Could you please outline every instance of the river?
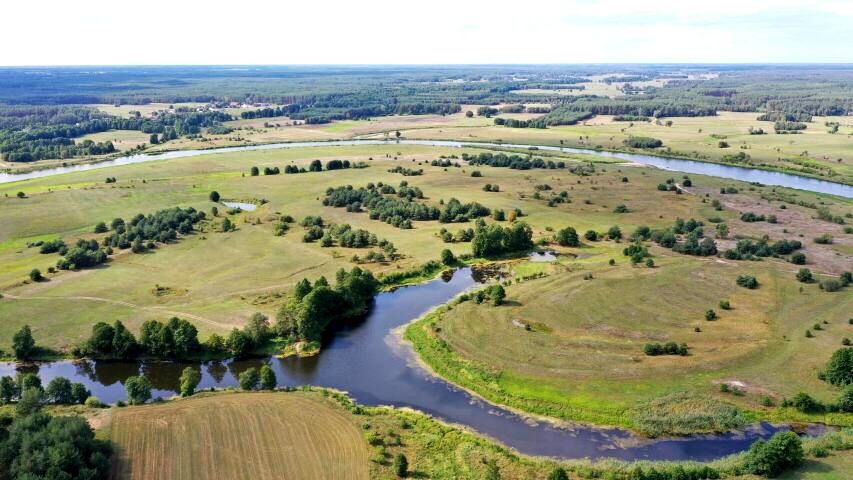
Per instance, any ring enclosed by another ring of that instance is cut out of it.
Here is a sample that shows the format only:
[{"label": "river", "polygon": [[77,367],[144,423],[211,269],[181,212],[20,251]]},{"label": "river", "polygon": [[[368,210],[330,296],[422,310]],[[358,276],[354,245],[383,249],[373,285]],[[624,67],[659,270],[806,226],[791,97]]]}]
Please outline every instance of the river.
[{"label": "river", "polygon": [[[766,438],[787,427],[761,424],[736,432],[675,438],[647,439],[618,428],[599,428],[583,425],[559,426],[543,421],[533,421],[481,400],[429,373],[417,363],[411,347],[399,339],[403,326],[475,285],[470,269],[466,268],[457,271],[451,278],[441,278],[379,294],[367,318],[336,333],[319,355],[307,358],[266,358],[197,363],[155,362],[64,361],[25,366],[12,363],[0,363],[0,375],[13,375],[19,371],[38,372],[44,384],[59,375],[83,383],[101,400],[112,403],[126,398],[122,382],[129,376],[143,374],[153,383],[155,396],[170,397],[178,390],[180,373],[187,365],[200,368],[202,379],[199,389],[236,386],[238,374],[248,368],[268,364],[274,369],[280,386],[295,386],[308,384],[347,390],[360,404],[411,407],[449,422],[461,424],[526,454],[559,458],[600,458],[707,461],[744,450],[757,439]],[[821,427],[812,427],[810,434],[821,434]]]},{"label": "river", "polygon": [[535,148],[542,150],[581,154],[594,155],[648,165],[677,172],[706,175],[776,186],[780,186],[849,198],[853,198],[853,186],[786,173],[705,162],[632,153],[608,152],[564,147],[475,142],[442,141],[436,140],[343,140],[333,141],[298,142],[218,148],[203,150],[186,150],[169,152],[158,154],[136,154],[96,163],[61,166],[17,174],[5,172],[0,174],[0,184],[67,173],[151,161],[166,160],[201,155],[243,151],[330,146],[375,145],[422,145],[460,148],[464,146],[498,148]]}]

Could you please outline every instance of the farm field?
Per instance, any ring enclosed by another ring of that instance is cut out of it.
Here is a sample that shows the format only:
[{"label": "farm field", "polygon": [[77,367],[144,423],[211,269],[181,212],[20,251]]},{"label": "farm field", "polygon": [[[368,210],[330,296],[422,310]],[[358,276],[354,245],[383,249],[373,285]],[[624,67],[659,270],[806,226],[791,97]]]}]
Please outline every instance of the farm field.
[{"label": "farm field", "polygon": [[119,454],[113,460],[112,479],[120,480],[161,478],[178,479],[264,479],[283,478],[322,479],[326,478],[369,479],[368,445],[360,430],[344,411],[308,395],[255,393],[211,395],[171,403],[116,410],[111,421],[110,438],[116,443]]}]

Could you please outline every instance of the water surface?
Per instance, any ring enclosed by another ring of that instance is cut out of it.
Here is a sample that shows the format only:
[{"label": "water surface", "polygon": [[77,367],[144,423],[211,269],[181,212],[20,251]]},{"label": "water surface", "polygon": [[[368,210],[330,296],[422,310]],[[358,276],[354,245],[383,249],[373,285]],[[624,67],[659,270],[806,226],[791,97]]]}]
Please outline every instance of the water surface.
[{"label": "water surface", "polygon": [[143,373],[154,385],[154,396],[170,397],[178,390],[181,371],[187,366],[197,367],[203,376],[199,388],[237,386],[237,376],[247,368],[268,364],[273,368],[280,386],[314,385],[337,388],[349,392],[360,404],[411,407],[450,422],[464,425],[527,454],[565,458],[602,458],[670,460],[710,460],[746,449],[757,438],[767,438],[784,427],[762,424],[735,433],[652,440],[642,438],[620,429],[583,426],[556,426],[547,422],[535,422],[483,401],[430,374],[417,364],[415,355],[409,346],[400,341],[402,326],[475,285],[470,269],[465,268],[452,276],[379,294],[367,319],[338,331],[318,356],[306,358],[269,358],[197,363],[167,362],[142,362],[66,361],[18,367],[13,363],[0,363],[0,375],[13,375],[18,371],[35,371],[45,384],[58,375],[86,384],[96,396],[109,403],[127,398],[122,384],[127,377]]},{"label": "water surface", "polygon": [[373,145],[391,145],[396,144],[453,147],[459,148],[464,146],[483,147],[496,147],[546,150],[581,154],[594,155],[647,165],[678,172],[693,174],[699,174],[776,186],[780,186],[849,198],[853,198],[853,186],[791,174],[744,167],[634,153],[626,153],[599,151],[564,147],[478,142],[441,141],[437,140],[342,140],[336,141],[295,142],[235,147],[226,147],[202,150],[186,150],[154,154],[135,154],[97,163],[71,165],[56,167],[24,173],[0,173],[0,183],[5,183],[66,173],[151,161],[166,160],[201,155],[245,151],[330,146]]}]

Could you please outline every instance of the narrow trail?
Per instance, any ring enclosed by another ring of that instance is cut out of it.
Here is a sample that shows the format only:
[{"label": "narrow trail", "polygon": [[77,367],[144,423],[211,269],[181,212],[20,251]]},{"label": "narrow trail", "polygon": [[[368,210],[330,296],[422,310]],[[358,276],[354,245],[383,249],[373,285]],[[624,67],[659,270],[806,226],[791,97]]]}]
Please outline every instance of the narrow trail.
[{"label": "narrow trail", "polygon": [[235,325],[226,324],[197,315],[185,312],[170,310],[156,306],[141,306],[129,302],[101,297],[87,296],[22,296],[3,293],[3,298],[22,301],[31,300],[60,300],[100,302],[113,304],[139,310],[154,311],[165,313],[169,315],[195,320],[209,325],[225,329],[230,329]]}]

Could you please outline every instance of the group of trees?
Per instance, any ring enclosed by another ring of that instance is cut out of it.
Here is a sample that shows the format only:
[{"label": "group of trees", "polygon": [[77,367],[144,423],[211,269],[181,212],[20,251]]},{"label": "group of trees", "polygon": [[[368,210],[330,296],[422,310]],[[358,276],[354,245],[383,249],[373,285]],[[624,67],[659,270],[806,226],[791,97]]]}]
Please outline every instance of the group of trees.
[{"label": "group of trees", "polygon": [[798,133],[802,130],[806,130],[807,126],[805,123],[794,121],[776,121],[774,124],[774,129],[776,133]]},{"label": "group of trees", "polygon": [[24,397],[26,392],[32,390],[27,401],[35,401],[39,404],[45,403],[59,405],[83,404],[91,396],[91,392],[81,383],[74,383],[63,377],[56,377],[49,382],[45,389],[39,376],[33,373],[19,373],[16,377],[6,376],[0,377],[0,404],[7,404],[21,401]]},{"label": "group of trees", "polygon": [[623,144],[631,148],[637,148],[652,149],[660,147],[663,145],[663,142],[659,139],[649,137],[635,136],[631,136],[623,141]]},{"label": "group of trees", "polygon": [[379,283],[370,272],[355,267],[349,272],[342,269],[337,273],[334,289],[323,276],[312,284],[305,279],[298,283],[291,298],[279,311],[277,316],[276,333],[282,336],[313,342],[319,341],[327,328],[345,320],[361,317],[366,313],[379,287]]},{"label": "group of trees", "polygon": [[[177,239],[179,234],[186,235],[193,231],[195,224],[207,218],[204,212],[198,211],[191,207],[184,209],[179,206],[161,210],[147,216],[140,213],[135,216],[128,222],[120,218],[113,219],[110,225],[113,233],[104,238],[104,244],[113,248],[124,249],[131,248],[134,253],[141,253],[155,246],[153,242],[168,243]],[[218,201],[218,192],[216,196]]]},{"label": "group of trees", "polygon": [[140,356],[171,360],[195,358],[204,352],[204,346],[199,342],[197,329],[191,322],[174,317],[164,323],[154,320],[148,320],[142,324],[138,341],[119,319],[111,325],[101,321],[93,325],[90,337],[82,344],[74,349],[72,353],[76,356],[100,359],[132,359]]},{"label": "group of trees", "polygon": [[406,168],[398,165],[388,170],[389,173],[399,173],[404,176],[419,176],[423,174],[423,169],[414,169]]},{"label": "group of trees", "polygon": [[[163,140],[175,139],[181,136],[197,134],[205,127],[211,127],[233,118],[224,112],[198,112],[178,109],[173,113],[162,114],[152,118],[131,117],[125,118],[112,116],[84,107],[62,108],[62,113],[52,112],[48,115],[37,114],[26,116],[29,120],[24,123],[16,122],[14,126],[0,131],[0,152],[5,160],[12,162],[28,162],[49,159],[65,159],[87,155],[101,155],[117,152],[112,142],[76,141],[75,138],[94,133],[104,132],[110,130],[136,130],[155,135],[162,134]],[[34,112],[42,112],[46,110],[35,108]]]},{"label": "group of trees", "polygon": [[414,201],[423,198],[423,193],[418,187],[411,187],[404,180],[396,190],[389,185],[371,183],[364,187],[356,189],[349,185],[335,188],[329,188],[323,201],[325,206],[343,207],[352,212],[359,212],[366,208],[371,219],[379,220],[404,229],[411,228],[411,220],[425,221],[438,220],[443,223],[462,222],[489,215],[492,211],[477,202],[463,204],[454,197],[445,203],[442,209]]},{"label": "group of trees", "polygon": [[[671,228],[664,230],[647,231],[648,238],[663,247],[670,248],[679,253],[698,256],[710,256],[715,255],[718,253],[715,241],[709,237],[705,237],[702,227],[702,222],[692,219],[685,221],[679,217]],[[684,242],[679,242],[679,235],[684,237]]]},{"label": "group of trees", "polygon": [[668,342],[664,344],[656,343],[649,343],[644,345],[644,353],[649,356],[672,355],[686,356],[690,353],[686,343],[678,344],[674,342]]},{"label": "group of trees", "polygon": [[478,228],[471,242],[473,256],[478,257],[488,258],[510,253],[519,252],[528,250],[533,247],[532,234],[532,229],[525,223],[521,222],[517,222],[508,227],[504,227],[494,224]]},{"label": "group of trees", "polygon": [[463,160],[467,161],[472,165],[485,165],[495,167],[503,167],[520,170],[527,170],[535,168],[542,169],[561,169],[566,167],[566,163],[562,161],[555,162],[551,160],[544,160],[541,158],[533,158],[530,155],[524,156],[513,154],[508,155],[503,153],[484,152],[476,155],[464,153],[462,155]]},{"label": "group of trees", "polygon": [[[769,237],[765,235],[757,241],[746,239],[742,239],[738,241],[733,249],[728,249],[723,252],[723,256],[727,259],[734,260],[753,260],[763,257],[768,257],[773,256],[780,257],[784,255],[788,255],[802,248],[802,243],[798,240],[789,240],[785,239],[777,241],[771,244],[769,241]],[[792,263],[805,263],[805,258],[803,254],[802,258],[791,256]]]},{"label": "group of trees", "polygon": [[112,446],[108,441],[97,439],[94,432],[85,419],[80,416],[50,416],[35,405],[28,411],[21,411],[19,405],[19,415],[0,431],[0,479],[37,479],[92,480],[108,478],[111,466]]}]

